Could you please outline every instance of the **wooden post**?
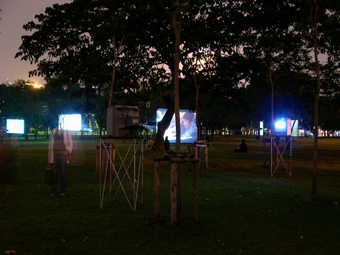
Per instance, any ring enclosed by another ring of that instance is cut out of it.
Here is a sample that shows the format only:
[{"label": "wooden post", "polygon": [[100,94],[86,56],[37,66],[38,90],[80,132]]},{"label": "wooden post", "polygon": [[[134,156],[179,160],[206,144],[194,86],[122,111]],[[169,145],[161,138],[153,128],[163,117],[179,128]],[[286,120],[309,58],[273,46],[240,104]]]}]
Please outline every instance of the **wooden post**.
[{"label": "wooden post", "polygon": [[199,169],[201,169],[201,148],[204,148],[205,150],[205,163],[206,163],[205,167],[205,171],[208,171],[208,145],[202,144],[197,144],[195,145],[196,149],[196,158],[200,159],[199,160]]},{"label": "wooden post", "polygon": [[181,194],[181,178],[180,165],[182,164],[178,164],[177,167],[177,216],[179,219],[181,212],[181,207],[182,203]]},{"label": "wooden post", "polygon": [[104,170],[106,169],[106,165],[105,160],[106,155],[105,150],[102,150],[101,157],[101,175],[102,176],[98,177],[103,179],[105,172]]},{"label": "wooden post", "polygon": [[196,161],[194,161],[192,162],[194,170],[193,173],[193,186],[194,196],[193,200],[194,204],[194,221],[196,221],[197,223],[199,216],[199,201],[198,194],[199,188],[198,184],[199,176],[199,163]]},{"label": "wooden post", "polygon": [[208,146],[206,146],[205,149],[205,154],[206,168],[206,172],[208,172]]},{"label": "wooden post", "polygon": [[113,141],[111,145],[112,147],[112,159],[111,157],[112,161],[112,165],[113,163],[112,168],[112,176],[114,176],[115,172],[115,162],[116,148],[113,143]]},{"label": "wooden post", "polygon": [[97,144],[96,149],[96,170],[95,175],[98,176],[99,174],[99,166],[100,168],[99,164],[100,165],[99,163],[101,159],[100,158],[100,148]]},{"label": "wooden post", "polygon": [[154,158],[154,181],[155,185],[154,190],[155,212],[155,216],[156,218],[160,217],[160,180],[160,161],[166,161],[170,160],[171,166],[170,190],[171,208],[171,224],[176,225],[180,217],[181,207],[181,196],[180,173],[180,164],[188,162],[192,164],[193,170],[193,186],[194,196],[193,200],[194,204],[194,220],[198,221],[199,212],[198,193],[199,167],[199,158],[168,158],[164,157],[162,158]]},{"label": "wooden post", "polygon": [[200,159],[199,160],[199,169],[201,169],[201,147],[200,146],[196,146],[196,158]]},{"label": "wooden post", "polygon": [[155,217],[159,218],[160,216],[160,202],[159,198],[160,194],[160,161],[154,161],[154,180],[155,184],[154,191],[155,212]]},{"label": "wooden post", "polygon": [[292,162],[293,158],[292,149],[292,145],[293,139],[292,141],[292,137],[291,135],[289,142],[290,140],[290,155],[289,153],[290,159],[290,177],[292,177]]},{"label": "wooden post", "polygon": [[264,160],[263,167],[266,167],[266,141],[267,140],[263,139],[263,156]]},{"label": "wooden post", "polygon": [[171,161],[171,182],[170,186],[171,204],[171,224],[175,225],[176,224],[178,223],[178,167],[179,163]]}]

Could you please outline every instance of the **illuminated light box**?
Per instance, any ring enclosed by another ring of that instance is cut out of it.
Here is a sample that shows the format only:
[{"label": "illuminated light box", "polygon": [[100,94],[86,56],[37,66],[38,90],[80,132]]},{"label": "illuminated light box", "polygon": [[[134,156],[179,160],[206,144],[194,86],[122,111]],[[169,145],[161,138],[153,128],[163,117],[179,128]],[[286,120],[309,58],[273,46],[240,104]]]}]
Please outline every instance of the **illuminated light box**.
[{"label": "illuminated light box", "polygon": [[12,134],[24,134],[24,120],[16,119],[7,119],[6,124],[7,133]]},{"label": "illuminated light box", "polygon": [[[196,116],[196,112],[190,112],[189,110],[181,109],[180,110],[179,114],[180,112],[181,132],[181,142],[184,143],[192,143],[196,141],[197,141],[197,133]],[[175,114],[174,114],[171,120],[170,124],[168,128],[165,132],[164,135],[164,140],[166,136],[167,137],[171,144],[176,142],[176,129]],[[168,109],[161,108],[157,110],[157,116],[156,121],[158,127],[158,122],[160,122],[163,118],[167,110]]]},{"label": "illuminated light box", "polygon": [[275,120],[274,123],[273,135],[276,136],[290,136],[291,134],[291,119],[286,118],[282,118],[282,119]]},{"label": "illuminated light box", "polygon": [[295,137],[299,136],[299,124],[298,120],[291,120],[292,132],[292,134],[291,135]]},{"label": "illuminated light box", "polygon": [[79,114],[67,114],[65,115],[59,115],[58,123],[59,125],[58,127],[61,129],[73,131],[81,131],[82,124],[81,115]]},{"label": "illuminated light box", "polygon": [[262,121],[260,121],[260,134],[258,135],[263,136],[264,134],[264,122]]}]

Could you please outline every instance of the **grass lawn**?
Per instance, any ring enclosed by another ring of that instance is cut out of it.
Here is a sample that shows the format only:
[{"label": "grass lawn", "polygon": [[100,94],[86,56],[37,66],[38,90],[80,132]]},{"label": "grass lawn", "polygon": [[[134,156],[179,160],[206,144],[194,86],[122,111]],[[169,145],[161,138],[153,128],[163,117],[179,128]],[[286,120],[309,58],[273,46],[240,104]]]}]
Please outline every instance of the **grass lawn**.
[{"label": "grass lawn", "polygon": [[[138,205],[136,211],[131,210],[122,192],[118,192],[117,196],[112,203],[106,203],[102,209],[99,208],[99,181],[95,174],[96,150],[99,141],[94,139],[86,140],[74,139],[74,149],[73,160],[69,167],[68,193],[66,197],[50,196],[50,187],[44,183],[44,173],[47,163],[47,151],[48,141],[42,138],[37,141],[13,140],[15,164],[10,173],[5,169],[0,169],[0,254],[74,254],[259,254],[339,254],[340,246],[340,140],[336,138],[319,138],[319,156],[318,197],[311,198],[313,158],[313,139],[303,138],[293,138],[292,178],[286,176],[286,169],[281,165],[272,178],[270,172],[270,144],[267,142],[264,153],[263,142],[252,137],[245,137],[248,147],[248,153],[233,153],[234,149],[239,145],[243,137],[239,136],[230,137],[216,137],[209,148],[209,169],[201,171],[199,182],[199,223],[193,222],[193,210],[192,173],[187,165],[181,166],[182,208],[181,218],[178,225],[174,226],[169,223],[170,211],[170,163],[163,162],[161,170],[161,219],[156,221],[154,217],[154,167],[153,158],[162,155],[152,154],[146,149],[144,155],[144,204]],[[117,140],[118,147],[125,148],[127,144]],[[289,162],[288,155],[284,161]]]}]

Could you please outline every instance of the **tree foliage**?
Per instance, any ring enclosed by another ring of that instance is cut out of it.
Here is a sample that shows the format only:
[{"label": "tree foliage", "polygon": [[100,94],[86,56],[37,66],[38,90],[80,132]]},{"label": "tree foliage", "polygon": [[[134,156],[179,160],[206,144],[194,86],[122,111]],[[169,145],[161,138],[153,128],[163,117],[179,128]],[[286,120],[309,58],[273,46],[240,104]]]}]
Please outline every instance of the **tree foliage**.
[{"label": "tree foliage", "polygon": [[[287,0],[273,1],[269,0],[247,1],[218,0],[210,1],[198,0],[184,1],[150,0],[145,1],[139,0],[116,1],[102,0],[76,0],[71,3],[46,8],[45,13],[36,16],[37,21],[32,21],[23,26],[34,34],[28,36],[24,36],[17,57],[38,64],[37,69],[32,71],[30,75],[43,75],[50,84],[60,85],[69,82],[74,84],[80,81],[87,96],[97,102],[94,86],[103,93],[115,77],[114,94],[116,102],[139,102],[141,94],[145,100],[152,97],[150,92],[161,91],[163,98],[173,97],[174,81],[178,78],[180,100],[180,107],[195,109],[195,78],[199,88],[199,104],[201,121],[208,124],[211,129],[244,125],[249,125],[250,120],[271,120],[270,103],[273,95],[275,117],[288,113],[295,118],[299,117],[312,120],[310,113],[312,112],[311,96],[316,92],[312,85],[315,80],[311,55],[313,48],[310,19],[311,11],[310,6],[303,0]],[[339,3],[335,0],[326,0],[319,3],[318,31],[319,51],[327,57],[321,64],[321,95],[334,96],[339,92]],[[194,71],[193,64],[201,49],[210,54],[210,64],[199,70]],[[176,38],[174,32],[176,25],[180,34],[179,51],[176,55],[181,67],[175,75],[175,52]],[[213,108],[218,114],[210,115]]]}]

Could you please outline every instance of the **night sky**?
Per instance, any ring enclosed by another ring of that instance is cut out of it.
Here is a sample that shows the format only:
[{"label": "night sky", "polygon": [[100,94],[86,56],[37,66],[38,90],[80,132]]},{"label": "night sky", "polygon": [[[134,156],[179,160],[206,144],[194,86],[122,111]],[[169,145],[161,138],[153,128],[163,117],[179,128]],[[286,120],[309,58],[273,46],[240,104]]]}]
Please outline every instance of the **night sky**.
[{"label": "night sky", "polygon": [[44,8],[51,6],[55,3],[61,4],[71,2],[71,0],[0,0],[0,10],[1,8],[0,16],[2,20],[0,20],[0,83],[5,83],[8,79],[13,83],[14,81],[19,79],[30,80],[34,82],[43,84],[45,80],[41,77],[28,77],[28,71],[36,68],[27,61],[21,61],[19,58],[15,59],[14,57],[21,43],[21,35],[29,34],[21,27],[30,21],[35,20],[34,15],[46,12]]},{"label": "night sky", "polygon": [[[12,83],[16,80],[20,79],[29,80],[36,83],[45,84],[43,77],[28,77],[28,71],[33,70],[35,66],[26,61],[21,61],[19,58],[15,59],[14,57],[17,52],[19,47],[21,44],[21,35],[29,34],[21,27],[30,21],[35,20],[34,16],[37,14],[44,13],[46,7],[51,6],[55,3],[64,4],[62,3],[73,2],[70,0],[0,0],[0,10],[1,8],[0,16],[2,20],[0,20],[0,83],[6,83],[7,79]],[[325,60],[326,57],[320,56],[320,61]]]}]

